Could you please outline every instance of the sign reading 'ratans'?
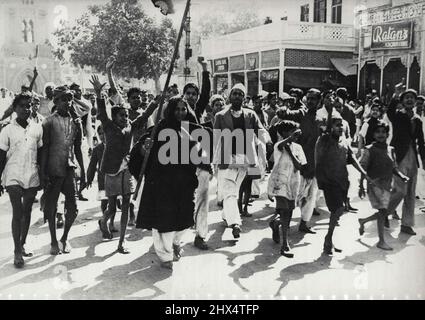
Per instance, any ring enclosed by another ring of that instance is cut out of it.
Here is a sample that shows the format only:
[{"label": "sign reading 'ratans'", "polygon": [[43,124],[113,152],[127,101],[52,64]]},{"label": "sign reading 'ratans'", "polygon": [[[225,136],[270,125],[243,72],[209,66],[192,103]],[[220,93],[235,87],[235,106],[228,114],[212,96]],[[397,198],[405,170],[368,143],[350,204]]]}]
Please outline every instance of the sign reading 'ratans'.
[{"label": "sign reading 'ratans'", "polygon": [[412,44],[412,40],[413,22],[401,22],[397,23],[376,25],[372,27],[372,36],[371,49],[375,50],[396,49],[411,48]]}]

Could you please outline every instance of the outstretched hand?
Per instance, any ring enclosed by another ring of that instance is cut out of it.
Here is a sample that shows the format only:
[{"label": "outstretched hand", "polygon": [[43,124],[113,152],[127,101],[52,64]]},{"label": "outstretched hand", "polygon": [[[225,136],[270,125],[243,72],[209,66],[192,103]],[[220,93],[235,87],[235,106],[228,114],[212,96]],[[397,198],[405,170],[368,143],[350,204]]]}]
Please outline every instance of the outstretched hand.
[{"label": "outstretched hand", "polygon": [[102,84],[99,80],[99,77],[96,75],[92,75],[91,80],[89,80],[93,87],[95,92],[99,98],[103,89],[106,84],[106,82]]},{"label": "outstretched hand", "polygon": [[199,55],[197,60],[199,64],[200,63],[202,67],[203,71],[207,71],[207,62],[205,62],[204,57],[200,56]]}]

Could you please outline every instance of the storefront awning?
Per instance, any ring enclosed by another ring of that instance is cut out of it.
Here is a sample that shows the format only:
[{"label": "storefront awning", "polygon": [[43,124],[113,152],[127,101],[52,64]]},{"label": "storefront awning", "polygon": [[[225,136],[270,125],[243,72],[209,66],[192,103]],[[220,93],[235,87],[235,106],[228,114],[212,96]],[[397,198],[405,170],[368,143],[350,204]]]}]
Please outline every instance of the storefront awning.
[{"label": "storefront awning", "polygon": [[353,59],[334,58],[330,58],[331,62],[334,66],[342,75],[347,76],[352,76],[357,74],[357,66],[354,61]]}]

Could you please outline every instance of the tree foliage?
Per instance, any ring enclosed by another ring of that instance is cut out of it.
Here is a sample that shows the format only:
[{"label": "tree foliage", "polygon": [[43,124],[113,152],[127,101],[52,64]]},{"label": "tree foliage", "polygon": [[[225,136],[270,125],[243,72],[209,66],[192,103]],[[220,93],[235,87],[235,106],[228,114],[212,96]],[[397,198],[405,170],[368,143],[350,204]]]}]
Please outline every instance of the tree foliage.
[{"label": "tree foliage", "polygon": [[261,25],[262,23],[256,11],[253,11],[249,9],[244,10],[239,10],[231,12],[229,18],[229,12],[226,16],[222,13],[218,13],[214,14],[210,13],[205,15],[200,19],[198,29],[200,38],[209,38],[215,36],[223,35],[240,31],[255,27]]},{"label": "tree foliage", "polygon": [[171,20],[165,18],[159,23],[147,15],[139,3],[135,0],[113,0],[106,4],[89,6],[89,10],[78,19],[75,25],[65,24],[54,33],[57,43],[54,53],[57,58],[64,62],[68,54],[71,63],[82,67],[89,66],[100,72],[105,70],[106,60],[113,54],[116,58],[116,65],[114,71],[118,76],[142,79],[156,79],[168,70],[177,36],[177,32],[173,27]]}]

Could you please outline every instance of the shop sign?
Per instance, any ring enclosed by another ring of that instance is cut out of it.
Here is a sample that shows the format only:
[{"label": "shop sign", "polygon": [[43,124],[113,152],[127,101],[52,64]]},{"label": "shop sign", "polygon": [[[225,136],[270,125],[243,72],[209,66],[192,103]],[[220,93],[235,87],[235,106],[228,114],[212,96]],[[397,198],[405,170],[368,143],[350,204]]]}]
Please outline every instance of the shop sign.
[{"label": "shop sign", "polygon": [[371,49],[374,50],[397,49],[404,49],[411,48],[412,44],[412,38],[413,22],[399,22],[401,23],[384,24],[376,25],[372,27],[372,34]]},{"label": "shop sign", "polygon": [[407,4],[394,7],[383,10],[375,10],[361,13],[359,17],[361,26],[380,24],[405,20],[417,18],[425,15],[425,2],[421,2],[419,3]]},{"label": "shop sign", "polygon": [[265,51],[261,52],[261,66],[262,68],[279,67],[280,59],[280,52],[278,48],[277,50],[275,50]]},{"label": "shop sign", "polygon": [[214,72],[227,72],[228,70],[228,58],[221,58],[223,59],[218,59],[214,60]]},{"label": "shop sign", "polygon": [[267,81],[277,81],[279,78],[279,70],[264,70],[266,71],[262,71],[260,75],[260,78],[262,82]]},{"label": "shop sign", "polygon": [[244,70],[245,66],[245,64],[244,55],[240,55],[238,56],[230,57],[229,70],[232,71],[240,70]]},{"label": "shop sign", "polygon": [[257,53],[246,54],[246,69],[249,70],[254,70],[258,68],[259,54]]}]

